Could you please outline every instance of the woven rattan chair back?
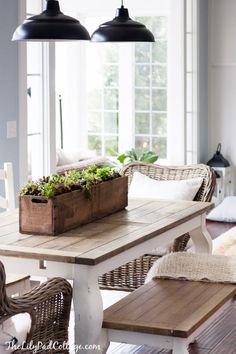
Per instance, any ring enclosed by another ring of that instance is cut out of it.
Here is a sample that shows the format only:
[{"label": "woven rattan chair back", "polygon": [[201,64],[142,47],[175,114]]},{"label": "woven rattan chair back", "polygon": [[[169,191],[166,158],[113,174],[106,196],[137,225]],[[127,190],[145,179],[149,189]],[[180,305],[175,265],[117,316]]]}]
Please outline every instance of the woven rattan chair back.
[{"label": "woven rattan chair back", "polygon": [[211,200],[215,187],[215,174],[213,170],[209,166],[202,164],[191,165],[183,166],[162,166],[153,164],[149,164],[141,162],[135,162],[129,164],[123,169],[123,173],[128,177],[129,184],[131,183],[134,172],[138,171],[139,172],[146,175],[151,178],[158,180],[183,180],[196,178],[200,176],[203,180],[202,184],[199,190],[194,199],[196,201],[206,202]]},{"label": "woven rattan chair back", "polygon": [[[137,171],[150,177],[157,180],[179,180],[190,179],[200,177],[203,179],[202,184],[194,199],[196,201],[206,202],[210,201],[214,192],[216,180],[214,171],[210,167],[203,164],[199,164],[186,166],[162,166],[153,164],[149,164],[141,162],[133,162],[124,167],[123,171],[124,175],[128,176],[128,183],[131,183],[134,172]],[[143,285],[147,274],[152,265],[161,256],[150,254],[146,254],[113,270],[99,277],[99,284],[101,288],[115,290],[131,291]],[[171,248],[172,251],[185,251],[189,238],[190,238],[189,234],[185,234],[176,238]]]}]

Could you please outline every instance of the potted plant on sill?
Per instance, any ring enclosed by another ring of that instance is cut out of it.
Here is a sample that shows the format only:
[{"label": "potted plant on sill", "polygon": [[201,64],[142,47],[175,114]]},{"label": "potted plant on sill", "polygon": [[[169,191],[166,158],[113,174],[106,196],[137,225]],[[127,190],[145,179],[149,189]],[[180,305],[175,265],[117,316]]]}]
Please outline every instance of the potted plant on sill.
[{"label": "potted plant on sill", "polygon": [[151,151],[145,151],[140,154],[135,150],[137,149],[132,148],[132,149],[125,152],[119,155],[118,153],[111,149],[109,151],[111,156],[116,156],[116,160],[106,162],[104,166],[111,167],[120,168],[125,165],[132,162],[136,161],[140,161],[148,163],[154,163],[158,160],[158,156],[155,152]]},{"label": "potted plant on sill", "polygon": [[20,232],[24,233],[44,235],[56,235],[72,229],[80,225],[87,223],[125,208],[127,205],[128,184],[127,177],[121,175],[118,171],[113,168],[107,167],[99,168],[94,165],[82,171],[76,170],[67,171],[64,175],[55,174],[51,176],[45,177],[35,182],[29,182],[21,189],[19,205],[20,211]]}]

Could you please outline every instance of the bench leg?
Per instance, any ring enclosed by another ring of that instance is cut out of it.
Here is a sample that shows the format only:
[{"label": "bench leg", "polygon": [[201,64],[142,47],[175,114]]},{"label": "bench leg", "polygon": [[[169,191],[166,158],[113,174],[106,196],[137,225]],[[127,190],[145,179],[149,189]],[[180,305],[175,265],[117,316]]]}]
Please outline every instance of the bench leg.
[{"label": "bench leg", "polygon": [[102,354],[105,354],[106,353],[108,348],[110,344],[110,342],[108,338],[108,333],[107,329],[102,329],[100,339],[100,349]]},{"label": "bench leg", "polygon": [[184,339],[177,338],[173,338],[173,347],[172,354],[189,354],[188,347],[188,342]]}]

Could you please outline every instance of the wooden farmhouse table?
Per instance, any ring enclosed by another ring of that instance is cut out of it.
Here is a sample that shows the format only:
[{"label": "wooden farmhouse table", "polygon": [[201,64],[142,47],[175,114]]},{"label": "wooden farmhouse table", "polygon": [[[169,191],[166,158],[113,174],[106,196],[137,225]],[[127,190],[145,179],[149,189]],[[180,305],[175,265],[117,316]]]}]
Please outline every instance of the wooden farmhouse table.
[{"label": "wooden farmhouse table", "polygon": [[73,297],[75,317],[75,343],[81,345],[80,353],[90,353],[102,352],[91,346],[91,352],[87,345],[102,345],[101,330],[103,318],[103,308],[102,299],[97,280],[98,276],[150,251],[154,248],[168,244],[178,236],[189,232],[195,246],[196,252],[211,253],[212,247],[212,242],[205,226],[205,212],[212,207],[212,203],[184,201],[150,200],[130,200],[127,208],[121,211],[65,233],[58,236],[43,236],[19,234],[18,211],[0,213],[0,259],[4,264],[7,272],[19,273],[45,277],[60,276],[73,281]]}]

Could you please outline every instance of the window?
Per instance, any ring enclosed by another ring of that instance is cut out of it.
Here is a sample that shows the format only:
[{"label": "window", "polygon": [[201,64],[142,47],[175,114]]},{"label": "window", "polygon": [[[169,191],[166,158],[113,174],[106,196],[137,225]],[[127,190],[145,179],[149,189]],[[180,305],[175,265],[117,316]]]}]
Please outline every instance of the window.
[{"label": "window", "polygon": [[[119,55],[118,46],[115,44],[109,44],[104,47],[99,45],[89,46],[87,53],[87,60],[88,64],[87,69],[88,105],[88,149],[96,152],[97,155],[111,155],[113,151],[117,152],[119,143],[119,77]],[[94,59],[97,55],[100,59],[94,64]]]},{"label": "window", "polygon": [[[151,149],[158,152],[160,158],[166,158],[167,154],[167,16],[157,16],[155,17],[138,17],[137,20],[147,25],[153,32],[156,37],[156,43],[138,43],[129,47],[125,44],[95,44],[88,46],[86,53],[87,69],[88,121],[88,148],[100,155],[108,155],[119,151],[119,140],[122,139],[127,149],[130,144],[136,148],[138,152]],[[131,135],[132,143],[128,140],[125,144],[125,137],[119,137],[119,124],[125,125],[126,119],[131,119],[133,124],[130,125],[132,132],[125,132],[127,141]],[[126,104],[133,107],[130,118],[120,109]],[[125,97],[118,93],[122,90],[126,91]],[[127,50],[131,54],[126,56]],[[127,103],[127,96],[131,98]],[[93,58],[98,58],[95,63]],[[128,76],[132,80],[126,80]]]},{"label": "window", "polygon": [[197,12],[197,4],[195,0],[190,0],[186,2],[185,34],[185,75],[186,95],[185,112],[186,132],[185,130],[186,138],[186,163],[190,164],[197,163],[198,159],[197,133],[198,129],[197,118],[198,114],[197,109],[198,95],[197,68],[198,64],[197,59],[197,26],[196,22]]},{"label": "window", "polygon": [[[159,162],[164,162],[172,164],[184,164],[186,160],[186,140],[185,103],[184,36],[185,2],[181,0],[173,2],[169,1],[156,1],[148,0],[145,4],[146,9],[144,14],[143,9],[138,0],[133,4],[136,11],[136,19],[145,23],[155,33],[156,43],[64,43],[56,43],[56,89],[58,97],[61,96],[62,107],[60,116],[58,109],[57,122],[57,146],[60,147],[60,135],[64,138],[63,145],[65,149],[91,150],[98,155],[112,155],[114,151],[121,153],[134,147],[139,151],[148,150],[154,150],[159,156]],[[74,2],[74,10],[71,14],[78,17],[91,33],[101,23],[106,21],[109,17],[99,17],[93,14],[101,13],[101,9],[91,11],[90,3],[81,5],[77,14],[78,6]],[[61,131],[61,116],[63,122]]]},{"label": "window", "polygon": [[[58,128],[57,143],[59,148],[61,132],[64,138],[64,149],[79,148],[88,149],[98,155],[111,155],[115,152],[122,152],[133,147],[139,152],[146,150],[155,150],[161,159],[167,159],[168,109],[167,105],[168,97],[168,15],[157,16],[145,16],[135,18],[140,22],[145,23],[153,32],[156,38],[156,43],[140,43],[132,44],[128,43],[82,44],[77,49],[78,60],[77,65],[85,68],[81,77],[81,71],[77,68],[68,65],[69,59],[73,61],[72,54],[76,54],[76,45],[58,44],[56,48],[57,68],[57,95],[62,97],[63,108],[62,113],[58,110],[57,127],[61,126],[59,122],[63,114],[63,132]],[[97,24],[103,22],[102,18],[89,17],[85,23],[86,27],[92,29],[96,28]],[[74,126],[74,132],[69,132],[69,124]],[[67,78],[65,83],[65,74],[61,75],[66,68]],[[77,103],[71,101],[73,95]],[[74,83],[77,75],[78,82]]]},{"label": "window", "polygon": [[[196,0],[188,2],[181,0],[175,1],[147,0],[144,11],[141,2],[131,0],[129,5],[132,10],[132,18],[136,10],[136,19],[146,24],[155,34],[156,43],[128,43],[100,44],[80,42],[56,43],[56,53],[54,53],[54,44],[42,43],[27,43],[28,126],[27,130],[29,157],[29,174],[34,178],[54,171],[56,156],[55,146],[60,147],[67,149],[75,148],[85,151],[90,150],[98,155],[112,155],[114,151],[122,152],[133,147],[139,151],[149,149],[156,151],[162,162],[177,164],[196,162],[197,156],[197,124],[196,89],[197,76],[196,63]],[[114,4],[110,4],[105,10],[103,17],[94,15],[103,13],[99,6],[93,3],[91,12],[91,2],[80,4],[79,11],[77,1],[71,0],[70,4],[64,0],[60,0],[62,11],[76,17],[92,32],[101,23],[110,18]],[[26,0],[28,16],[41,12],[42,1]],[[56,64],[56,81],[54,75],[54,64]],[[55,107],[54,85],[56,89],[56,105]]]},{"label": "window", "polygon": [[[54,170],[53,160],[51,151],[55,149],[53,132],[55,131],[54,118],[54,96],[52,92],[52,87],[54,87],[53,69],[54,55],[53,57],[54,45],[43,42],[27,42],[26,46],[27,68],[27,141],[28,169],[27,174],[29,179],[36,179],[41,176],[48,174]],[[42,0],[27,0],[27,8],[26,6],[27,17],[29,17],[39,13],[42,11]]]},{"label": "window", "polygon": [[42,57],[43,50],[42,43],[33,43],[28,42],[27,45],[27,125],[28,147],[28,165],[29,177],[34,178],[40,176],[43,170],[43,142],[42,140],[43,134],[43,80],[42,82],[43,76],[43,55]]},{"label": "window", "polygon": [[167,159],[167,119],[168,115],[167,108],[167,99],[168,95],[167,80],[167,31],[168,25],[166,16],[158,16],[154,17],[143,17],[136,19],[144,24],[154,32],[156,42],[152,44],[147,43],[135,44],[135,105],[135,147],[139,153],[144,150],[151,150],[156,151],[160,158]]}]

